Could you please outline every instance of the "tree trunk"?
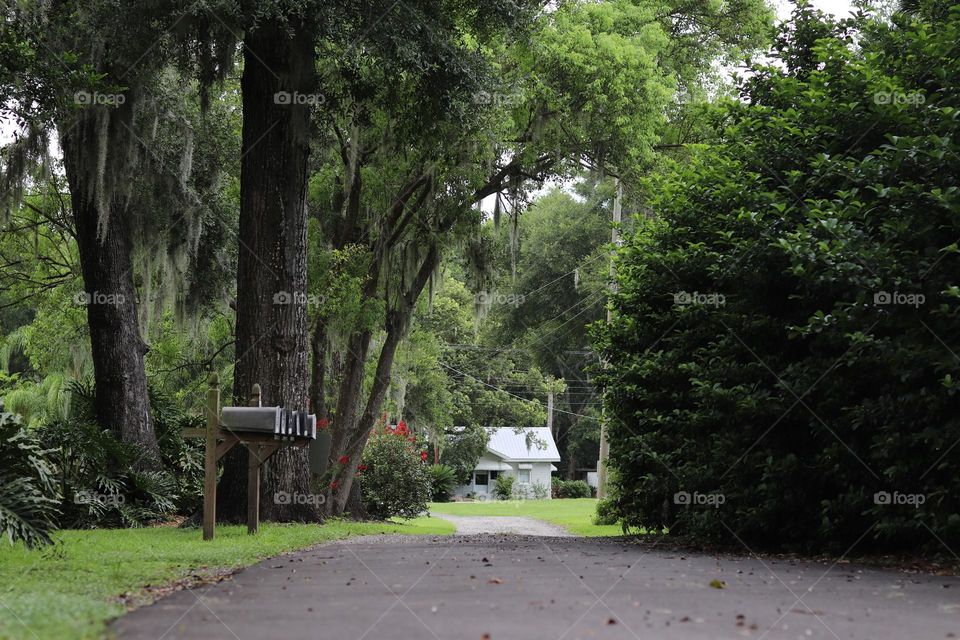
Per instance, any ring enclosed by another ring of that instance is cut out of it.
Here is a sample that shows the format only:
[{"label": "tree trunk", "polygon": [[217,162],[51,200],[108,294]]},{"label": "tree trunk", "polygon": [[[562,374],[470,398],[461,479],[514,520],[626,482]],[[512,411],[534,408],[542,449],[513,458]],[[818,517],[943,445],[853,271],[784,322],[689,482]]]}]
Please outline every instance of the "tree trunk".
[{"label": "tree trunk", "polygon": [[[142,453],[133,467],[139,469],[154,468],[159,462],[158,447],[150,412],[144,357],[148,349],[140,334],[132,269],[130,221],[124,205],[124,195],[97,194],[98,148],[102,145],[112,146],[124,123],[117,121],[118,116],[98,112],[91,108],[76,116],[69,126],[59,127],[65,168],[70,188],[72,212],[76,228],[78,247],[85,292],[75,301],[86,306],[94,369],[96,415],[99,423],[119,434],[122,441],[135,446]],[[101,220],[98,203],[105,199],[110,214]],[[109,138],[101,139],[105,122]]]},{"label": "tree trunk", "polygon": [[[268,21],[245,34],[244,67],[242,79],[243,114],[236,339],[236,360],[234,374],[234,396],[236,404],[246,404],[253,383],[261,384],[264,404],[305,410],[308,398],[308,339],[306,297],[307,276],[306,259],[307,192],[311,93],[314,89],[314,46],[312,32],[304,23],[292,22],[293,35],[283,26]],[[273,495],[279,491],[304,495],[310,493],[307,449],[281,448],[264,467],[261,482],[261,518],[276,521],[308,521],[320,518],[320,511],[310,500],[277,505]],[[226,458],[217,498],[221,520],[240,521],[246,517],[246,450],[237,446]]]},{"label": "tree trunk", "polygon": [[[362,392],[362,384],[355,384],[352,378],[345,377],[339,391],[337,419],[334,424],[330,458],[331,468],[345,455],[347,460],[335,477],[337,484],[336,489],[330,489],[326,504],[326,512],[331,515],[342,515],[347,510],[354,485],[353,479],[360,461],[363,448],[374,428],[389,386],[391,372],[397,349],[405,334],[410,322],[418,299],[430,277],[439,263],[439,247],[432,245],[408,289],[396,297],[396,308],[388,310],[385,324],[386,336],[378,358],[372,385],[362,414],[356,418]],[[340,419],[340,407],[349,412],[350,421]],[[361,374],[358,382],[362,382],[363,365],[361,361],[359,370]]]}]

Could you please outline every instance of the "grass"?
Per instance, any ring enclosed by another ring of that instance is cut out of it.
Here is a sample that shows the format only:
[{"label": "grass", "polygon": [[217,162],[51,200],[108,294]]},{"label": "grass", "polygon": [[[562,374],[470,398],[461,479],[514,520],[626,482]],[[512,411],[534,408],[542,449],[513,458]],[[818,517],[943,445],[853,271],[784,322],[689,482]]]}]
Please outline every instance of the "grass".
[{"label": "grass", "polygon": [[524,516],[552,523],[563,527],[575,535],[588,536],[615,536],[624,535],[620,525],[595,525],[592,521],[598,500],[589,498],[580,499],[558,499],[441,503],[430,503],[430,510],[435,513],[470,516]]},{"label": "grass", "polygon": [[247,536],[245,526],[218,526],[215,541],[204,542],[197,529],[155,528],[107,530],[62,531],[56,534],[57,545],[50,548],[32,551],[0,541],[0,639],[33,640],[55,638],[67,640],[104,637],[108,620],[123,613],[126,607],[121,600],[143,603],[150,600],[150,590],[193,576],[207,575],[252,564],[261,559],[327,541],[365,534],[392,533],[432,535],[453,533],[453,526],[436,518],[419,518],[411,521],[376,523],[331,521],[321,525],[309,524],[283,525],[264,523],[256,536]]}]

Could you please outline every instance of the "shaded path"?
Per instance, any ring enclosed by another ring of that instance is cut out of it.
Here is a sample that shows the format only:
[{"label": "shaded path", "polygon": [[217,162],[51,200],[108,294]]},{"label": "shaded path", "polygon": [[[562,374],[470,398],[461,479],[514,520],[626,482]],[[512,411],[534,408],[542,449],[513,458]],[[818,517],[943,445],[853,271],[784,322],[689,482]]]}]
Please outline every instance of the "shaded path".
[{"label": "shaded path", "polygon": [[[179,593],[115,621],[111,628],[122,638],[187,638],[257,640],[264,638],[362,640],[484,640],[607,638],[678,639],[761,638],[922,639],[960,636],[960,579],[913,575],[851,566],[687,554],[623,543],[614,539],[555,538],[491,535],[439,537],[376,536],[335,543],[263,562],[222,583]],[[710,588],[713,580],[723,580],[725,588]]]}]

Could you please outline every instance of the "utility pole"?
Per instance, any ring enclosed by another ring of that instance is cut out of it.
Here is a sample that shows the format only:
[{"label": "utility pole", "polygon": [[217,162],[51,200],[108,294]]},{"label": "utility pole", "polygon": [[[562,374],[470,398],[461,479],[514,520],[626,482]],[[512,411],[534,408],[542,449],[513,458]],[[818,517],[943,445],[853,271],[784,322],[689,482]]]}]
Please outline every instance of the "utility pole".
[{"label": "utility pole", "polygon": [[551,434],[555,435],[553,431],[553,424],[554,402],[554,392],[552,389],[548,391],[547,404],[547,427]]},{"label": "utility pole", "polygon": [[[611,253],[609,267],[609,286],[611,293],[616,292],[617,288],[615,279],[616,273],[614,259],[614,253],[621,243],[619,229],[622,218],[622,184],[619,178],[615,178],[615,196],[613,210],[613,225],[611,236],[614,247]],[[607,421],[604,408],[602,408],[600,445],[598,465],[598,487],[597,496],[601,499],[607,497],[607,467],[609,455],[609,445],[607,433]],[[607,323],[611,324],[611,308],[608,303],[607,312]]]}]

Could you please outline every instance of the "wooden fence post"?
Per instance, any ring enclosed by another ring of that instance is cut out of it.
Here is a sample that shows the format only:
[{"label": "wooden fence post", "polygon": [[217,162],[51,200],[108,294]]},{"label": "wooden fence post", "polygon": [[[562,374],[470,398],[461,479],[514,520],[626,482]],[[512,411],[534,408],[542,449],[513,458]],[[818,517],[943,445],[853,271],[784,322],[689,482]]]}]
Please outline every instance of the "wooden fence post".
[{"label": "wooden fence post", "polygon": [[219,429],[220,396],[219,379],[217,373],[212,373],[209,378],[210,387],[207,394],[206,414],[207,422],[206,427],[204,469],[203,522],[203,540],[210,540],[214,538],[216,514],[217,470],[217,436]]},{"label": "wooden fence post", "polygon": [[[247,506],[247,520],[248,534],[257,534],[259,525],[259,498],[261,453],[262,447],[258,444],[251,444],[247,446],[248,451]],[[262,406],[262,392],[259,384],[253,384],[249,406],[258,407]]]}]

